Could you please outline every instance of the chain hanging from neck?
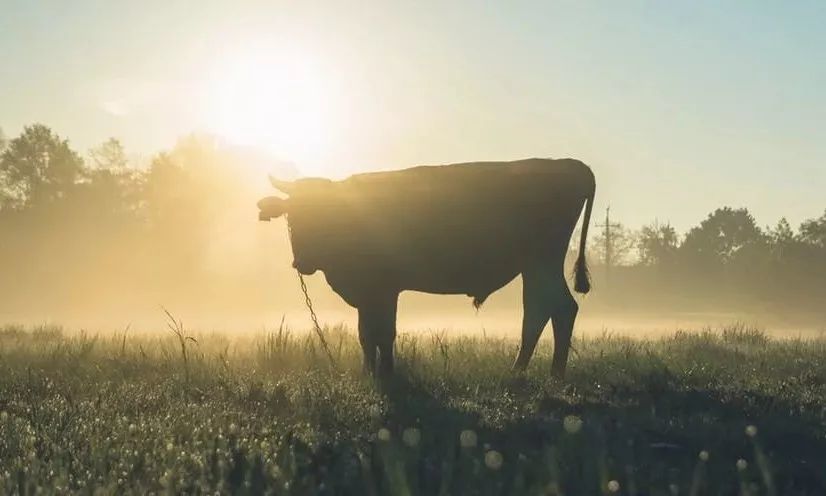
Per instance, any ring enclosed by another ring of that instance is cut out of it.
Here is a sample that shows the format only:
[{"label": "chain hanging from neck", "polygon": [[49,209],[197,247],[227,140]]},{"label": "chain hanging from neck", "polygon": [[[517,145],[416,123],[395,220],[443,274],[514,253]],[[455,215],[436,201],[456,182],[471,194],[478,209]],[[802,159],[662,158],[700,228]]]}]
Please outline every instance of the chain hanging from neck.
[{"label": "chain hanging from neck", "polygon": [[[296,270],[300,284],[301,289],[305,300],[305,304],[309,312],[313,327],[323,349],[329,360],[331,367],[335,370],[337,370],[336,362],[329,347],[323,331],[320,325],[309,294],[303,274],[297,269]],[[292,228],[287,217],[286,221],[287,225],[288,235],[291,246],[292,246]]]}]

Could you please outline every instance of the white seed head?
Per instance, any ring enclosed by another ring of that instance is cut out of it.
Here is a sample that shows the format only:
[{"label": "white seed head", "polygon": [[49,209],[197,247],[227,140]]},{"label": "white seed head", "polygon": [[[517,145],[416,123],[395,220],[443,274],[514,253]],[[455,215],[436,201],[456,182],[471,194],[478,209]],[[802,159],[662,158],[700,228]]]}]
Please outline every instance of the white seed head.
[{"label": "white seed head", "polygon": [[460,434],[460,443],[461,447],[466,448],[472,448],[477,446],[478,438],[476,434],[473,430],[463,430]]},{"label": "white seed head", "polygon": [[578,416],[572,415],[567,415],[563,420],[563,426],[565,431],[570,434],[575,434],[579,432],[582,428],[583,422]]},{"label": "white seed head", "polygon": [[678,496],[679,494],[679,485],[673,483],[669,485],[669,491],[672,496]]},{"label": "white seed head", "polygon": [[381,428],[378,432],[378,439],[381,441],[386,442],[390,441],[391,437],[391,433],[388,429],[384,428]]},{"label": "white seed head", "polygon": [[501,453],[495,450],[491,450],[486,452],[485,457],[485,465],[492,470],[496,470],[500,469],[503,463],[503,457]]},{"label": "white seed head", "polygon": [[701,450],[703,451],[700,451],[698,456],[701,461],[705,462],[709,460],[709,452],[705,450]]},{"label": "white seed head", "polygon": [[749,437],[754,438],[757,434],[757,427],[753,425],[748,425],[745,430],[746,435]]},{"label": "white seed head", "polygon": [[739,471],[743,471],[747,469],[748,465],[747,461],[743,459],[739,459],[736,463],[736,467]]},{"label": "white seed head", "polygon": [[421,439],[421,431],[416,428],[408,428],[403,431],[402,435],[402,439],[405,445],[409,447],[417,447]]},{"label": "white seed head", "polygon": [[609,492],[614,493],[618,492],[620,488],[620,486],[619,482],[615,480],[612,480],[608,482],[607,487]]}]

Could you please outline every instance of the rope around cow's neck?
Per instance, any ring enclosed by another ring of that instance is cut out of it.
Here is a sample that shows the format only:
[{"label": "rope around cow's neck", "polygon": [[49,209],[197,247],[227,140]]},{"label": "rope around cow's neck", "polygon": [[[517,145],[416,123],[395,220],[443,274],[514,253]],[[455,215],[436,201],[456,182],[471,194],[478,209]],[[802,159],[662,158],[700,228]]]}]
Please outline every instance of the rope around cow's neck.
[{"label": "rope around cow's neck", "polygon": [[[300,287],[305,299],[305,304],[309,311],[314,330],[318,337],[322,347],[328,357],[331,367],[337,372],[337,367],[336,362],[327,343],[324,333],[320,325],[316,314],[302,273],[297,268],[296,270],[300,283]],[[287,225],[290,244],[292,245],[292,229],[287,218]]]}]

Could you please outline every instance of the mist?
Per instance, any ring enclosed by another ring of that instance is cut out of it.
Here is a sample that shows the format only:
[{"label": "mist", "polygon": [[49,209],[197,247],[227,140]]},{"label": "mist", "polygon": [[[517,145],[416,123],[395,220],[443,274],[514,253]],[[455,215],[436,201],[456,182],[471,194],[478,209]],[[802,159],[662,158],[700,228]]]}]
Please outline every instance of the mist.
[{"label": "mist", "polygon": [[[284,219],[266,223],[257,220],[256,200],[272,192],[267,173],[290,180],[299,174],[295,167],[258,150],[230,145],[212,136],[190,135],[144,164],[131,164],[121,143],[113,138],[83,155],[45,125],[31,125],[4,144],[0,164],[0,321],[28,324],[55,323],[74,328],[113,330],[126,328],[156,329],[162,327],[167,309],[193,329],[247,332],[287,325],[294,329],[309,329],[309,315],[293,263]],[[796,231],[783,221],[775,227],[761,228],[748,210],[724,207],[711,213],[687,233],[677,233],[671,226],[655,222],[634,231],[613,219],[609,230],[594,221],[588,245],[595,292],[580,300],[579,333],[609,332],[651,334],[685,328],[746,322],[785,335],[822,332],[823,311],[819,304],[825,296],[826,215],[806,221]],[[521,282],[518,278],[492,296],[478,312],[466,297],[403,293],[399,308],[401,330],[517,335],[521,320]],[[308,291],[323,324],[354,326],[356,315],[327,285],[321,272],[307,278]],[[576,252],[569,251],[569,266]]]}]

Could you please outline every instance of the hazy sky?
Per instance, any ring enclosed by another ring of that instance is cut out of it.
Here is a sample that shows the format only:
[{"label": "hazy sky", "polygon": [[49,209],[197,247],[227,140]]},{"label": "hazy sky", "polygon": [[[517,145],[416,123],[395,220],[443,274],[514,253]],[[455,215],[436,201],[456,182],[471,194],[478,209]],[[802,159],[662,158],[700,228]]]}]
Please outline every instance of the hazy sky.
[{"label": "hazy sky", "polygon": [[199,130],[221,133],[230,141],[264,147],[312,174],[339,176],[354,171],[432,163],[542,156],[579,158],[595,168],[599,209],[609,201],[616,216],[633,226],[659,217],[685,230],[719,205],[748,206],[762,224],[773,223],[783,214],[795,223],[823,212],[826,183],[826,1],[597,2],[369,2],[181,1],[0,0],[0,125],[8,137],[16,135],[24,124],[43,121],[83,151],[110,136],[119,137],[131,152],[147,155],[172,145],[178,135]]}]

